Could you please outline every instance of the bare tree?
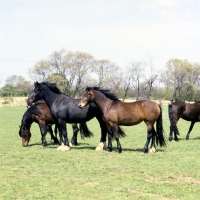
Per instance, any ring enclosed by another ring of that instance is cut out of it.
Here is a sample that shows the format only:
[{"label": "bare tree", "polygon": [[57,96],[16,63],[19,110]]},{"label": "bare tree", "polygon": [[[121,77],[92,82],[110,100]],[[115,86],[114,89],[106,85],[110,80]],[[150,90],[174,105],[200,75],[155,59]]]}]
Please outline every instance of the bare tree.
[{"label": "bare tree", "polygon": [[91,73],[94,65],[95,59],[89,54],[81,52],[77,52],[73,53],[74,52],[69,52],[66,58],[67,58],[68,65],[67,72],[67,77],[69,81],[70,84],[74,86],[74,91],[72,95],[74,97],[79,93],[82,91],[84,86],[81,85],[84,80],[85,77],[90,73]]},{"label": "bare tree", "polygon": [[42,60],[40,61],[32,68],[28,70],[28,73],[32,80],[37,81],[46,81],[47,77],[51,74],[51,70],[50,66],[49,61]]},{"label": "bare tree", "polygon": [[136,91],[135,98],[136,96],[136,101],[139,100],[140,96],[140,82],[142,79],[142,78],[144,75],[145,62],[132,62],[127,68],[126,75],[126,77],[125,75],[127,81],[128,81],[126,84],[126,90],[128,90],[131,85],[133,89],[134,90]]}]

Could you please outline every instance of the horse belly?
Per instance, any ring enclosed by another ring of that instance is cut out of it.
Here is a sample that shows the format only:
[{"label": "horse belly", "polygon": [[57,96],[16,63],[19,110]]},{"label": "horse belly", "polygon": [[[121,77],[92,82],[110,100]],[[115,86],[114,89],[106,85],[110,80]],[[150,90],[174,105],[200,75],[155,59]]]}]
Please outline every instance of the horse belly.
[{"label": "horse belly", "polygon": [[144,119],[140,117],[132,116],[127,117],[119,118],[119,125],[129,126],[136,125],[142,122]]}]

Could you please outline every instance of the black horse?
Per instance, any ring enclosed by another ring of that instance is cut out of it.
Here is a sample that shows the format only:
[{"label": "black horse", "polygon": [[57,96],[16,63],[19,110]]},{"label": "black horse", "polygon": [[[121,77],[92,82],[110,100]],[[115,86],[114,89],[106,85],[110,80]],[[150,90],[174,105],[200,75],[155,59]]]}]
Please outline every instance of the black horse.
[{"label": "black horse", "polygon": [[[51,115],[49,107],[46,104],[44,100],[40,100],[36,102],[35,103],[35,104],[29,107],[24,114],[21,121],[21,125],[20,127],[19,134],[22,139],[22,146],[27,146],[30,140],[31,136],[31,134],[30,129],[33,122],[35,122],[39,125],[41,133],[42,138],[41,139],[41,146],[45,146],[47,145],[46,138],[46,133],[49,132],[51,136],[51,140],[54,144],[58,144],[59,143],[57,137],[57,127],[54,120]],[[89,130],[86,123],[80,123],[80,127],[78,128],[77,124],[73,123],[72,122],[73,136],[71,140],[71,145],[77,145],[77,135],[79,130],[80,130],[81,138],[87,137],[91,137],[93,135]],[[52,126],[54,124],[55,124],[55,128],[54,133],[55,131],[55,137],[53,133]]]},{"label": "black horse", "polygon": [[[95,117],[98,121],[100,125],[101,129],[101,134],[100,145],[104,147],[101,148],[105,149],[106,138],[107,134],[107,128],[106,124],[103,120],[102,118],[102,114],[98,107],[93,103],[87,106],[82,110],[78,107],[78,103],[81,99],[74,99],[62,93],[56,86],[56,84],[51,84],[46,82],[40,83],[36,82],[34,85],[34,88],[27,100],[28,105],[30,105],[39,99],[44,99],[46,103],[50,109],[52,116],[55,119],[58,126],[60,130],[60,142],[62,145],[63,141],[63,136],[64,138],[64,147],[60,146],[59,149],[65,150],[69,150],[70,148],[67,134],[66,123],[79,123],[88,121]],[[119,126],[120,131],[120,135],[122,136],[124,135],[123,131],[122,131]]]},{"label": "black horse", "polygon": [[[178,141],[178,139],[177,135],[180,135],[177,125],[179,119],[181,118],[187,121],[191,121],[191,123],[187,134],[186,135],[186,140],[189,140],[190,133],[192,130],[195,123],[200,121],[200,102],[198,101],[194,103],[190,104],[183,101],[175,101],[168,105],[168,111],[170,123],[170,130],[169,137],[169,141],[172,141],[173,139],[176,141]],[[173,131],[174,133],[174,139],[173,136]]]}]

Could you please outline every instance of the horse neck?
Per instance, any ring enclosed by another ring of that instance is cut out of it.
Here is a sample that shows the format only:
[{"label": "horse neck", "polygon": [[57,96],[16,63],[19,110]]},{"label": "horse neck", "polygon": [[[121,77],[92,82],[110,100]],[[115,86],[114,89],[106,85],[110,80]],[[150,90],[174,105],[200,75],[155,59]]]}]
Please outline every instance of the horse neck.
[{"label": "horse neck", "polygon": [[57,96],[58,95],[60,95],[53,92],[47,87],[46,87],[44,91],[43,89],[43,98],[46,103],[49,107],[52,105],[55,100]]},{"label": "horse neck", "polygon": [[107,97],[102,93],[98,91],[95,91],[94,89],[94,97],[95,95],[94,101],[95,105],[100,109],[102,113],[106,112],[106,110],[113,102],[113,100],[112,100]]},{"label": "horse neck", "polygon": [[24,114],[22,120],[21,126],[23,126],[27,128],[28,129],[30,129],[30,127],[33,122],[33,120],[30,114],[30,112],[28,109]]}]

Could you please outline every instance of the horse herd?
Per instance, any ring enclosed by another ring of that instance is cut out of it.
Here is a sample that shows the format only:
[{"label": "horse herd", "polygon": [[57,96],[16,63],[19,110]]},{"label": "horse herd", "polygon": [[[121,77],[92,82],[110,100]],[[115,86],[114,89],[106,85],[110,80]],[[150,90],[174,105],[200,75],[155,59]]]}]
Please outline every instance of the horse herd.
[{"label": "horse herd", "polygon": [[[139,124],[143,121],[146,125],[147,129],[147,139],[142,150],[143,153],[154,152],[156,151],[156,146],[160,144],[161,148],[166,146],[166,141],[163,132],[162,109],[160,105],[153,101],[147,100],[142,100],[128,103],[119,100],[116,95],[107,90],[96,87],[87,87],[83,96],[82,99],[74,99],[61,92],[55,83],[42,82],[42,83],[35,82],[34,87],[27,100],[28,108],[22,117],[19,134],[22,139],[22,145],[27,146],[31,137],[30,127],[33,122],[38,123],[41,131],[41,146],[47,146],[46,135],[49,131],[51,135],[51,139],[55,144],[59,144],[58,150],[70,150],[70,146],[77,145],[77,135],[79,130],[82,138],[94,136],[93,134],[88,128],[86,122],[95,117],[98,120],[101,132],[100,142],[96,149],[101,150],[112,151],[112,139],[114,138],[117,144],[116,153],[121,153],[122,149],[119,138],[126,136],[126,135],[120,126],[130,126]],[[200,103],[196,102],[192,104],[186,103],[182,101],[176,101],[169,104],[168,111],[170,123],[170,128],[169,141],[178,140],[179,130],[178,132],[177,123],[180,118],[191,122],[189,130],[185,139],[189,139],[189,135],[195,123],[200,120]],[[71,140],[69,143],[66,123],[70,123],[73,130],[73,135]],[[52,125],[55,124],[55,129],[53,134]],[[106,139],[108,135],[108,144],[106,147]],[[59,142],[57,138],[57,131],[59,134]]]}]

